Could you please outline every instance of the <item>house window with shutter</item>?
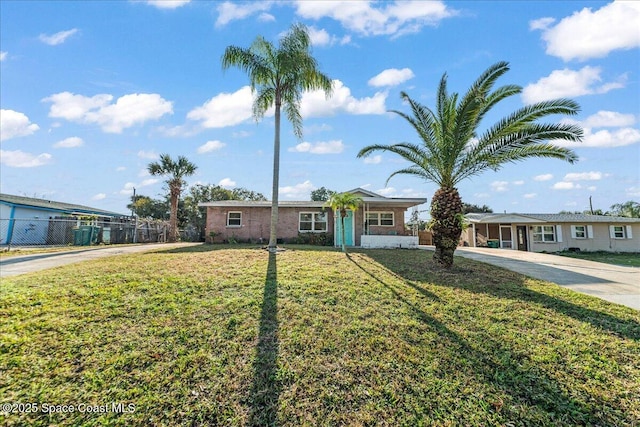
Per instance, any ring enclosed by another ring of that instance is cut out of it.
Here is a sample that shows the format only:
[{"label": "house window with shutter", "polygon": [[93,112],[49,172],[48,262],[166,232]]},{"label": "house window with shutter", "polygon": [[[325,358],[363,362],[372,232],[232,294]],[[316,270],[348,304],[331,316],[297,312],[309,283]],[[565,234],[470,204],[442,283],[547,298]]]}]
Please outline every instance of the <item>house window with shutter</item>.
[{"label": "house window with shutter", "polygon": [[588,229],[586,225],[573,225],[572,224],[571,229],[572,238],[577,239],[586,239],[590,237],[588,233]]},{"label": "house window with shutter", "polygon": [[617,239],[624,239],[626,238],[625,227],[623,226],[611,226],[610,229],[610,234],[612,238]]}]

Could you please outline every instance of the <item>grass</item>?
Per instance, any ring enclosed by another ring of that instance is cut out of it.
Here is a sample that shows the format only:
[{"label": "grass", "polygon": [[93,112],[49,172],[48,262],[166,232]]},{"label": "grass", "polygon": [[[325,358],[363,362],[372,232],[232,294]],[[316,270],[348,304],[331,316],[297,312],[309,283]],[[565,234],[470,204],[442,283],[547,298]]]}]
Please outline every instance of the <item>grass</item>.
[{"label": "grass", "polygon": [[15,413],[0,415],[0,422],[9,426],[212,426],[371,426],[538,425],[559,426],[591,425],[634,426],[640,419],[640,312],[459,257],[453,270],[443,271],[433,264],[427,251],[389,250],[355,251],[348,257],[331,249],[302,248],[271,255],[262,249],[204,246],[108,258],[2,280],[0,295],[0,401],[63,405],[122,405],[135,410],[125,413]]},{"label": "grass", "polygon": [[595,251],[591,252],[587,251],[573,252],[565,251],[557,253],[557,255],[604,263],[623,266],[636,267],[640,267],[640,253],[620,253],[600,251]]}]

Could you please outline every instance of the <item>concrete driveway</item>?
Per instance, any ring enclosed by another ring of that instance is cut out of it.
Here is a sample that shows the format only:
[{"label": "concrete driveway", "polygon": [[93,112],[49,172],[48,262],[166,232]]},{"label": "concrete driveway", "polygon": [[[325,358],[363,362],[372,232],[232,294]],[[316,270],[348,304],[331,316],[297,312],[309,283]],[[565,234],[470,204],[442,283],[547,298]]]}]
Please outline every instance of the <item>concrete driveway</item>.
[{"label": "concrete driveway", "polygon": [[602,299],[640,310],[640,268],[619,266],[554,255],[512,250],[483,248],[465,248],[456,249],[456,255],[494,265],[535,278],[552,282],[575,291],[598,297]]},{"label": "concrete driveway", "polygon": [[157,243],[152,244],[129,245],[117,246],[117,245],[101,248],[93,248],[81,249],[76,251],[43,253],[11,257],[0,259],[0,278],[40,271],[46,269],[78,262],[110,256],[143,252],[155,250],[163,250],[192,245],[199,245],[200,243]]}]

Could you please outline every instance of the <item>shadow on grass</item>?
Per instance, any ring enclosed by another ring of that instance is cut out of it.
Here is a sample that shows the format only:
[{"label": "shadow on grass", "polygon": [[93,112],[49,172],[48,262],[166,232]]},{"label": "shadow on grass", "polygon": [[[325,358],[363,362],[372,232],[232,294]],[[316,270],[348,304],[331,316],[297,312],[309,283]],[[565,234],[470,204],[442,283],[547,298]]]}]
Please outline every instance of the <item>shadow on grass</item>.
[{"label": "shadow on grass", "polygon": [[560,425],[591,425],[595,420],[597,425],[606,425],[612,411],[621,419],[632,420],[618,409],[609,408],[604,415],[600,410],[600,405],[607,405],[611,402],[600,402],[593,398],[589,403],[573,397],[566,388],[537,365],[527,353],[512,348],[507,343],[484,337],[482,345],[469,342],[455,331],[420,308],[419,304],[410,301],[403,294],[411,289],[432,300],[438,300],[434,294],[414,284],[407,278],[400,276],[408,288],[399,285],[385,282],[376,272],[382,266],[386,271],[388,266],[367,252],[363,258],[348,256],[348,259],[358,268],[391,292],[395,298],[408,307],[418,320],[436,332],[439,338],[436,351],[441,355],[438,375],[442,378],[450,378],[458,375],[475,377],[479,381],[493,386],[498,394],[490,392],[483,399],[488,406],[493,406],[493,410],[500,412],[504,403],[503,397],[509,397],[511,408],[519,408],[510,414],[504,414],[507,419],[517,417],[526,425],[528,421],[536,423],[540,413],[553,414]]},{"label": "shadow on grass", "polygon": [[[459,288],[470,292],[487,294],[496,297],[523,301],[537,304],[579,321],[589,323],[594,326],[622,337],[634,340],[640,340],[640,323],[632,318],[623,318],[533,290],[527,286],[523,277],[498,267],[490,266],[491,272],[502,272],[491,275],[479,268],[474,268],[474,265],[485,265],[476,261],[466,260],[472,268],[463,268],[456,265],[450,270],[443,269],[435,265],[428,253],[419,252],[410,255],[414,262],[409,268],[405,265],[408,258],[400,262],[396,259],[380,251],[371,251],[365,253],[376,261],[397,274],[405,280],[426,281],[436,285]],[[462,260],[456,259],[457,264]],[[624,307],[622,310],[631,310]]]},{"label": "shadow on grass", "polygon": [[269,258],[265,281],[260,319],[258,342],[253,367],[253,382],[249,398],[250,412],[248,426],[278,426],[277,414],[281,385],[277,378],[277,368],[279,348],[277,308],[277,276],[276,253],[269,253]]}]

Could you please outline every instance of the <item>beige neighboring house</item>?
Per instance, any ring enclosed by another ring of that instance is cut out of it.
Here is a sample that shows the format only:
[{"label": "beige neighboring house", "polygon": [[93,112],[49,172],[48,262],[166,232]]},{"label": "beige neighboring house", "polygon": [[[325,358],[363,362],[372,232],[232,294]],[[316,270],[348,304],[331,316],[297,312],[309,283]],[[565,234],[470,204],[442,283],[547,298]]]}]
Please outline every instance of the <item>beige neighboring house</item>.
[{"label": "beige neighboring house", "polygon": [[536,252],[554,252],[566,250],[623,252],[640,252],[640,218],[634,218],[578,214],[560,214],[474,213],[465,215],[469,226],[462,234],[461,241],[465,246],[478,247],[491,247]]},{"label": "beige neighboring house", "polygon": [[[347,246],[356,246],[368,248],[414,248],[418,246],[418,237],[406,232],[404,219],[407,209],[426,202],[426,198],[399,198],[385,197],[361,188],[348,191],[360,196],[364,204],[355,212],[349,211],[345,221],[345,242]],[[271,201],[218,201],[198,204],[207,208],[206,235],[215,234],[214,242],[226,242],[233,240],[240,242],[267,243],[269,239],[271,208]],[[280,201],[278,209],[278,227],[277,234],[279,243],[291,243],[296,241],[301,234],[316,234],[325,233],[335,246],[341,246],[340,221],[336,219],[331,209],[324,207],[324,202],[306,201]]]}]

